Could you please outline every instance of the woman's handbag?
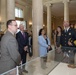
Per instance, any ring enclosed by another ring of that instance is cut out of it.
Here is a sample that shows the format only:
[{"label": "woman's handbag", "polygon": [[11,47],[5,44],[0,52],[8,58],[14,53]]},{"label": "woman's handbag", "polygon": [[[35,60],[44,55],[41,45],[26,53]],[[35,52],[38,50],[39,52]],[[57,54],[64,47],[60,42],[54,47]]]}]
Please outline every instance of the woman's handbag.
[{"label": "woman's handbag", "polygon": [[29,51],[28,49],[29,53],[28,51],[30,57],[34,56],[33,55],[32,48],[33,47],[29,46]]},{"label": "woman's handbag", "polygon": [[49,50],[48,48],[47,51],[48,52],[52,50],[52,49],[51,45]]},{"label": "woman's handbag", "polygon": [[51,45],[49,51],[53,50],[52,49]]},{"label": "woman's handbag", "polygon": [[[48,52],[52,50],[52,48],[49,44],[50,48],[51,49],[47,49],[47,53]],[[46,37],[45,41],[46,40],[47,45],[48,45],[48,41]]]}]

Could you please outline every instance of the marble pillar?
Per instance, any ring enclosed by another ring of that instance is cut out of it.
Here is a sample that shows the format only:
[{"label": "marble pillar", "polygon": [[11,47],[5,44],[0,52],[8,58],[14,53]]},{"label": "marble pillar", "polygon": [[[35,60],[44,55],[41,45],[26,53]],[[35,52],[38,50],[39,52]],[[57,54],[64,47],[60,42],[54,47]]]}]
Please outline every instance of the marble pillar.
[{"label": "marble pillar", "polygon": [[6,15],[7,17],[6,8],[7,10],[6,5],[6,0],[0,0],[0,4],[1,2],[0,6],[1,10],[0,11],[0,19],[1,23],[0,28],[1,31],[5,32],[6,28]]},{"label": "marble pillar", "polygon": [[47,7],[47,35],[51,41],[51,21],[52,23],[51,18],[51,4],[46,5]]},{"label": "marble pillar", "polygon": [[69,2],[68,4],[69,0],[65,0],[63,1],[64,5],[64,21],[68,21],[69,23],[69,4],[68,6]]},{"label": "marble pillar", "polygon": [[43,26],[43,0],[32,0],[32,21],[33,25],[32,23],[33,28],[32,32],[33,30],[33,53],[34,57],[35,57],[39,56],[38,43],[38,35],[39,31]]},{"label": "marble pillar", "polygon": [[15,19],[15,0],[7,0],[7,20],[11,19]]}]

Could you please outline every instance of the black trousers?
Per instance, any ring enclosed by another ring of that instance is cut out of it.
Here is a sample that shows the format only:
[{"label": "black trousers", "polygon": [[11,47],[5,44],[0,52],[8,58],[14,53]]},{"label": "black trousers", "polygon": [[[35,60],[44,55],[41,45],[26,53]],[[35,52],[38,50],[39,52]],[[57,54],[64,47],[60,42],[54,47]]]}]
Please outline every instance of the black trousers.
[{"label": "black trousers", "polygon": [[26,63],[27,52],[23,52],[22,54],[21,52],[21,56],[22,64]]}]

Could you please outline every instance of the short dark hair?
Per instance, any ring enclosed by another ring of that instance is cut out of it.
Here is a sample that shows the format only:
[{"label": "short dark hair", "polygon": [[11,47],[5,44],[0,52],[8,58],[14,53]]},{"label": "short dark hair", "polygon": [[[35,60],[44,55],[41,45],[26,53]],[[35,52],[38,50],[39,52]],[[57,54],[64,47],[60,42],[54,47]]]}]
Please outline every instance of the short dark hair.
[{"label": "short dark hair", "polygon": [[43,30],[44,30],[42,27],[39,31],[39,37],[41,35],[42,31]]},{"label": "short dark hair", "polygon": [[16,20],[12,19],[10,20],[8,20],[6,24],[7,28],[9,27],[7,26],[11,24],[9,23],[13,23],[11,22]]}]

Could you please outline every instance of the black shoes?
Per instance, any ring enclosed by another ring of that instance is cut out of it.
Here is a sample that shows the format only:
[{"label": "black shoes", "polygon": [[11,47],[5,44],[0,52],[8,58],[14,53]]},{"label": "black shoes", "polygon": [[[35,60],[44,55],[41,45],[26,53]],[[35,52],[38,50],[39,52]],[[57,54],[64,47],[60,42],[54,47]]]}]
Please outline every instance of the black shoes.
[{"label": "black shoes", "polygon": [[21,71],[19,74],[20,75],[24,75]]},{"label": "black shoes", "polygon": [[23,72],[25,73],[29,73],[28,72],[27,70],[21,70],[19,74],[20,75],[24,75]]},{"label": "black shoes", "polygon": [[23,72],[28,73],[28,71],[27,70],[23,70]]}]

